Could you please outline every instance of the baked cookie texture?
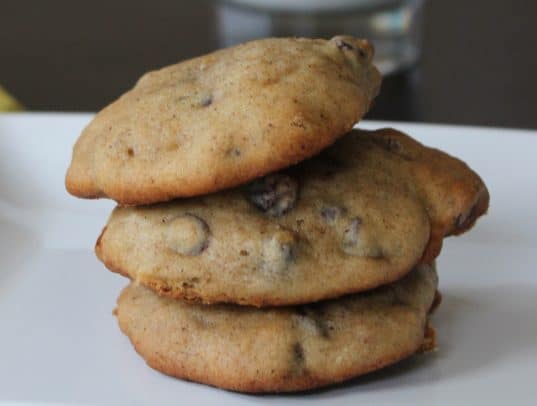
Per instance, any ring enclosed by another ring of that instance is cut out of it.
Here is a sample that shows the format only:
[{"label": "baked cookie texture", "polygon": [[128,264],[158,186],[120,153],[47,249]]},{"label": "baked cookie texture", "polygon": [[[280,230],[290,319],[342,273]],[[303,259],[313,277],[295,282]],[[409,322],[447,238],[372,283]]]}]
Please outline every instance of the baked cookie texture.
[{"label": "baked cookie texture", "polygon": [[332,384],[381,368],[418,352],[429,349],[432,331],[427,325],[427,316],[433,302],[437,285],[437,276],[433,266],[421,265],[398,282],[378,289],[334,300],[302,306],[258,309],[246,306],[228,305],[206,306],[160,297],[147,288],[131,283],[120,295],[115,313],[121,329],[129,338],[137,351],[152,368],[173,376],[240,392],[276,392],[305,390]]},{"label": "baked cookie texture", "polygon": [[284,171],[269,175],[242,187],[205,196],[144,207],[117,207],[96,244],[96,254],[110,270],[123,274],[162,295],[207,303],[228,302],[257,306],[301,304],[371,289],[397,280],[406,274],[418,263],[431,263],[439,253],[443,237],[468,230],[488,206],[488,192],[480,178],[464,163],[440,151],[426,147],[404,134],[392,129],[374,131],[352,131],[318,156]]},{"label": "baked cookie texture", "polygon": [[343,135],[366,113],[380,86],[380,74],[372,64],[373,48],[368,41],[338,35],[330,40],[296,38],[262,39],[219,51],[145,74],[133,88],[100,112],[85,129],[74,147],[72,161],[66,176],[66,188],[73,195],[86,198],[110,197],[120,203],[136,205],[166,201],[174,198],[200,195],[239,185],[314,155]]}]

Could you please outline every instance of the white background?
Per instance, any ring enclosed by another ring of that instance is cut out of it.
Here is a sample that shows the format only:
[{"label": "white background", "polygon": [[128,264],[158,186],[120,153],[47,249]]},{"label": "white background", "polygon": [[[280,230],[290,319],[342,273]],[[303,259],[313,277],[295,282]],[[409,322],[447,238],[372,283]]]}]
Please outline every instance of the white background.
[{"label": "white background", "polygon": [[463,159],[483,177],[491,193],[491,210],[469,234],[447,240],[439,262],[440,287],[445,299],[432,320],[439,333],[439,352],[416,357],[395,366],[336,387],[304,394],[277,396],[253,396],[236,394],[170,378],[148,368],[120,332],[112,315],[115,299],[126,280],[105,270],[93,255],[93,245],[113,205],[109,200],[85,201],[68,196],[62,185],[72,145],[91,115],[13,114],[0,116],[0,402],[39,402],[113,404],[188,404],[261,404],[279,401],[296,404],[386,404],[536,404],[537,381],[537,278],[536,274],[537,222],[537,132],[372,122],[365,122],[362,127],[396,126],[429,145],[438,147]]}]

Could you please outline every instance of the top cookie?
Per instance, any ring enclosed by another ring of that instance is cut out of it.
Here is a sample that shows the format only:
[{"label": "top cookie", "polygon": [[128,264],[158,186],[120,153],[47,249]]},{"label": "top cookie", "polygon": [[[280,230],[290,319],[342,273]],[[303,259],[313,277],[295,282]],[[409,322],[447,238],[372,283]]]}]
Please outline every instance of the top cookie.
[{"label": "top cookie", "polygon": [[207,302],[230,302],[260,306],[307,303],[370,289],[400,279],[417,263],[430,263],[439,253],[443,237],[466,231],[487,208],[489,198],[487,190],[480,178],[462,162],[440,151],[425,147],[404,134],[388,129],[373,132],[353,131],[318,156],[277,174],[272,174],[243,187],[205,196],[149,206],[116,208],[96,245],[96,253],[108,268],[125,275],[163,295]]},{"label": "top cookie", "polygon": [[265,174],[291,165],[316,154],[348,131],[367,111],[380,86],[380,75],[372,64],[373,50],[368,41],[338,35],[330,40],[285,38],[254,41],[176,64],[144,75],[133,88],[99,113],[85,129],[74,147],[72,161],[66,177],[66,188],[74,195],[87,198],[109,197],[123,204],[144,204],[209,193],[241,184]]}]

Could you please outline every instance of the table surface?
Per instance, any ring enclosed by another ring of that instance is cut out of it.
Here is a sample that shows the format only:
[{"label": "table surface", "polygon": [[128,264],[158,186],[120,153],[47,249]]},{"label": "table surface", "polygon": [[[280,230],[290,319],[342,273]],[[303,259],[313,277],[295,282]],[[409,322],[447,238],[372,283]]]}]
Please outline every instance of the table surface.
[{"label": "table surface", "polygon": [[[73,2],[66,0],[51,0],[46,2],[24,1],[3,3],[0,15],[0,83],[32,110],[96,111],[128,89],[143,72],[218,48],[217,28],[213,3],[209,1],[185,2],[174,0],[155,0],[149,3],[138,0],[117,0],[113,2]],[[369,118],[533,128],[537,128],[537,54],[535,50],[537,10],[537,2],[525,0],[468,2],[464,0],[426,1],[422,57],[417,69],[385,79],[382,92]]]},{"label": "table surface", "polygon": [[[147,367],[118,328],[112,312],[116,298],[126,279],[105,270],[93,254],[94,243],[114,204],[110,201],[76,199],[65,192],[63,181],[73,142],[92,116],[79,114],[0,114],[0,161],[2,165],[0,190],[0,403],[127,405],[157,404],[234,405],[376,405],[535,405],[535,377],[537,373],[537,297],[535,210],[537,203],[537,188],[519,186],[537,184],[537,131],[527,131],[409,124],[393,122],[363,122],[366,128],[394,126],[412,134],[419,140],[463,159],[482,176],[490,191],[492,202],[488,215],[482,218],[468,234],[446,239],[438,263],[443,301],[431,320],[438,331],[438,351],[421,357],[414,357],[391,367],[341,385],[314,392],[291,395],[247,396],[169,378]],[[511,169],[508,177],[505,172],[505,165]]]}]

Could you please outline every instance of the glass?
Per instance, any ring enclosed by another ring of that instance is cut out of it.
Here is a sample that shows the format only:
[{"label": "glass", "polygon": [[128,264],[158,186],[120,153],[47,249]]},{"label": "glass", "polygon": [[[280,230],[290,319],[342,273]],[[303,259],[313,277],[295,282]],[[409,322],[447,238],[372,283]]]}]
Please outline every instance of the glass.
[{"label": "glass", "polygon": [[266,37],[299,36],[328,38],[341,33],[369,39],[374,43],[376,51],[375,62],[384,75],[391,74],[412,67],[419,58],[421,45],[421,25],[423,0],[256,0],[220,0],[216,6],[220,46],[225,47],[253,39]]}]

